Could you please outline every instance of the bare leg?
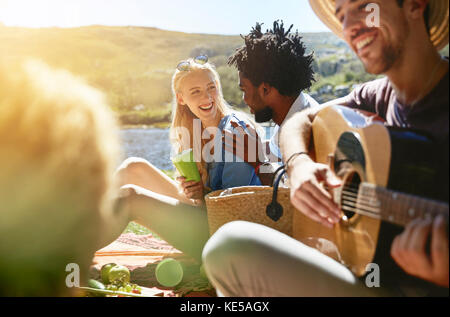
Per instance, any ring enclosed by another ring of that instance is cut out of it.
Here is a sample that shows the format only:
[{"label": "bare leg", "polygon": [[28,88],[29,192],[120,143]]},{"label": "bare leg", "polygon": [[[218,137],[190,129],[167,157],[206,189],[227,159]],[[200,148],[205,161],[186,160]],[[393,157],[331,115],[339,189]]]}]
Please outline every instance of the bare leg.
[{"label": "bare leg", "polygon": [[141,158],[130,157],[123,162],[119,167],[116,173],[117,177],[119,177],[120,185],[134,184],[158,194],[169,196],[189,205],[195,205],[193,201],[187,198],[180,193],[178,183],[169,177],[149,162]]},{"label": "bare leg", "polygon": [[179,250],[191,256],[201,263],[201,256],[203,248],[209,238],[209,230],[206,209],[182,203],[180,200],[153,192],[141,187],[133,185],[124,185],[121,190],[126,192],[123,199],[130,215],[131,220],[135,221],[149,228],[160,236],[170,244]]}]

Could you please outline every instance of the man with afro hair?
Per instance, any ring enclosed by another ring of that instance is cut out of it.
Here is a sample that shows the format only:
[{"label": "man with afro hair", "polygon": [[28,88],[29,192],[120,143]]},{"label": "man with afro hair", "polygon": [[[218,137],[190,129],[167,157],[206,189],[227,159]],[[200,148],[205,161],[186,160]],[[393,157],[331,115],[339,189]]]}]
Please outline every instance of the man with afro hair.
[{"label": "man with afro hair", "polygon": [[245,44],[237,50],[228,60],[228,65],[237,67],[239,74],[239,86],[243,94],[243,99],[255,116],[255,120],[260,123],[272,120],[276,123],[275,131],[268,145],[270,149],[270,155],[268,159],[272,162],[281,162],[281,152],[279,148],[279,130],[290,117],[301,110],[318,105],[316,101],[303,91],[310,88],[314,80],[314,72],[312,68],[313,54],[306,54],[306,48],[299,33],[291,33],[292,25],[286,32],[283,22],[274,21],[273,29],[262,32],[262,24],[256,23],[249,34],[243,37]]}]

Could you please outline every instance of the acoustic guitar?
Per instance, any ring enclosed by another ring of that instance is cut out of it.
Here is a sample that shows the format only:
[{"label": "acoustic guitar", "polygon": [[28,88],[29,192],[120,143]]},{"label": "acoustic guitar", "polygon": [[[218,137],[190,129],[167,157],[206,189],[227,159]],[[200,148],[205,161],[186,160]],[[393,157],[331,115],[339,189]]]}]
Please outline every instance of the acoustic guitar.
[{"label": "acoustic guitar", "polygon": [[[312,124],[314,157],[317,162],[329,165],[336,175],[341,178],[344,185],[331,192],[335,201],[341,208],[341,220],[333,229],[329,229],[298,212],[293,213],[293,236],[298,240],[328,255],[345,265],[358,276],[364,276],[368,263],[381,263],[378,254],[390,259],[390,246],[395,235],[401,232],[403,227],[415,218],[432,218],[439,214],[444,215],[448,221],[448,181],[437,168],[440,163],[436,159],[441,159],[443,155],[437,155],[435,146],[431,139],[413,131],[387,127],[372,116],[342,106],[332,106],[319,112]],[[448,169],[448,146],[447,158],[443,160]]]}]

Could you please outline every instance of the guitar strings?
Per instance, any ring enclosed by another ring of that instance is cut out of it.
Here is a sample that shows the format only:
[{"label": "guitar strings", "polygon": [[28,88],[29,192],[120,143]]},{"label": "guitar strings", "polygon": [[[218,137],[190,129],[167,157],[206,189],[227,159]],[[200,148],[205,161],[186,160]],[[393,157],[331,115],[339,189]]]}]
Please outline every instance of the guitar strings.
[{"label": "guitar strings", "polygon": [[[380,208],[381,204],[377,198],[377,194],[375,190],[364,193],[360,193],[360,186],[358,185],[354,186],[346,185],[341,193],[342,197],[342,203],[341,210],[353,212],[361,215],[366,216],[377,219],[382,219],[383,210]],[[442,213],[448,220],[448,204],[447,207],[447,212]],[[427,212],[435,215],[435,210],[432,210]],[[436,212],[436,214],[440,214],[440,212]]]},{"label": "guitar strings", "polygon": [[363,209],[367,211],[370,211],[375,213],[379,213],[380,211],[380,209],[376,207],[373,207],[366,205],[361,204],[357,202],[356,203],[354,202],[348,201],[344,199],[343,202],[343,204],[351,207],[355,207],[358,209]]},{"label": "guitar strings", "polygon": [[[383,212],[383,209],[362,203],[357,200],[353,199],[344,198],[342,201],[341,209],[347,211],[354,212],[363,215],[378,219],[383,219],[383,214],[387,215],[386,212]],[[434,217],[438,215],[444,215],[445,218],[448,219],[448,206],[445,206],[447,210],[438,208],[431,208],[425,212],[420,215],[415,215],[421,217],[427,217],[431,216]],[[395,221],[395,223],[404,225],[406,223],[403,221],[395,220],[395,215],[389,213],[390,216],[394,216],[394,218],[389,221]]]},{"label": "guitar strings", "polygon": [[342,208],[343,210],[353,212],[361,215],[366,216],[377,219],[381,219],[381,218],[380,214],[378,214],[368,211],[366,211],[355,208],[344,206],[342,206]]},{"label": "guitar strings", "polygon": [[375,207],[380,207],[380,204],[379,200],[372,196],[366,196],[361,194],[359,195],[354,194],[346,192],[343,192],[342,195],[343,198],[357,202]]},{"label": "guitar strings", "polygon": [[345,193],[341,196],[344,198],[351,201],[356,202],[360,202],[360,203],[369,205],[375,207],[380,207],[381,204],[380,203],[377,199],[373,198],[374,197],[369,198],[361,196],[354,195],[350,195],[346,193]]},{"label": "guitar strings", "polygon": [[358,213],[364,215],[381,219],[381,211],[379,207],[379,202],[373,194],[371,195],[360,193],[359,192],[360,187],[358,185],[356,186],[347,185],[342,192],[342,204],[341,208],[344,210]]},{"label": "guitar strings", "polygon": [[382,219],[382,210],[378,207],[380,207],[380,203],[376,196],[376,192],[374,191],[370,193],[361,193],[359,185],[354,186],[350,185],[346,185],[341,193],[342,197],[342,203],[341,210],[348,211],[373,218]]},{"label": "guitar strings", "polygon": [[344,190],[342,193],[343,198],[342,201],[342,207],[345,211],[345,208],[351,208],[352,210],[347,211],[358,212],[360,213],[365,212],[371,215],[380,215],[381,212],[378,201],[374,203],[372,202],[374,198],[373,196],[369,196],[362,194],[358,194],[353,191]]}]

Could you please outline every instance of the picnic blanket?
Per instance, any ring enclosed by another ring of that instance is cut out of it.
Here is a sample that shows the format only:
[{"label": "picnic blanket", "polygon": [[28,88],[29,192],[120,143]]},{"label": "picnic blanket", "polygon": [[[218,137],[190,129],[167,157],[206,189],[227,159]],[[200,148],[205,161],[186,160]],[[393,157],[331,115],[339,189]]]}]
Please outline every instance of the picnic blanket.
[{"label": "picnic blanket", "polygon": [[[125,266],[129,269],[131,274],[130,279],[131,282],[150,289],[154,292],[155,296],[174,297],[211,297],[216,296],[215,290],[205,278],[201,277],[199,269],[200,265],[191,258],[185,255],[180,251],[174,248],[166,242],[155,237],[151,234],[145,235],[137,235],[133,233],[124,233],[109,245],[97,251],[90,269],[90,278],[96,279],[100,280],[100,270],[103,265],[109,263],[114,263]],[[158,263],[166,258],[173,258],[179,261],[182,265],[184,274],[182,282],[174,288],[168,288],[160,285],[157,280],[155,274],[155,270]]]}]

